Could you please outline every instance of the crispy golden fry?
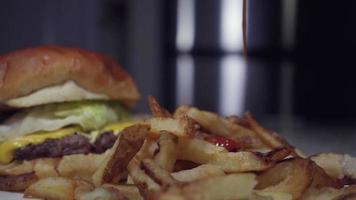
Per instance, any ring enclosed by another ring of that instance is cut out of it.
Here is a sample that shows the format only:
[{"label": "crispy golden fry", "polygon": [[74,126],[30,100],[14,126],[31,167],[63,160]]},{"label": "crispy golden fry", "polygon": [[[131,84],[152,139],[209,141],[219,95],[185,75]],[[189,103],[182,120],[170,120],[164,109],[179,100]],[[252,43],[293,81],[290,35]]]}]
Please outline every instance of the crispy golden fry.
[{"label": "crispy golden fry", "polygon": [[140,194],[138,188],[134,185],[117,185],[109,184],[105,184],[101,187],[105,188],[110,187],[116,188],[118,190],[126,197],[130,200],[143,200],[143,199]]},{"label": "crispy golden fry", "polygon": [[80,199],[82,195],[91,191],[94,189],[94,185],[93,185],[89,182],[85,181],[75,180],[75,185],[76,183],[74,192],[75,194],[75,199]]},{"label": "crispy golden fry", "polygon": [[119,190],[113,187],[98,187],[93,190],[88,192],[86,192],[82,193],[75,198],[78,200],[128,200],[128,198],[123,195]]},{"label": "crispy golden fry", "polygon": [[275,192],[288,193],[292,195],[293,199],[297,199],[301,197],[303,193],[312,182],[311,166],[311,162],[309,160],[298,158],[290,159],[277,164],[272,168],[262,173],[257,176],[257,180],[258,184],[257,183],[256,189],[260,190],[264,192]]},{"label": "crispy golden fry", "polygon": [[162,131],[166,131],[170,132],[179,137],[192,137],[194,134],[196,130],[195,129],[194,121],[187,117],[184,117],[179,119],[167,118],[152,118],[147,121],[149,122],[151,129],[151,131],[156,133],[157,134],[158,134]]},{"label": "crispy golden fry", "polygon": [[227,152],[226,148],[216,146],[210,143],[203,140],[197,139],[188,139],[180,138],[178,144],[178,159],[184,160],[188,160],[196,163],[203,164],[212,164],[218,166],[226,172],[238,172],[257,171],[261,171],[266,169],[270,167],[274,163],[266,161],[263,157],[258,155],[251,152]]},{"label": "crispy golden fry", "polygon": [[168,132],[164,131],[164,132],[160,134],[160,139],[159,137],[158,144],[159,148],[157,153],[154,158],[155,162],[162,168],[170,172],[172,172],[176,161],[177,155],[177,148],[178,138],[174,135]]},{"label": "crispy golden fry", "polygon": [[165,193],[153,194],[147,199],[156,199],[163,200],[174,199],[205,200],[209,200],[248,199],[252,196],[253,187],[254,187],[256,183],[254,174],[230,174],[228,175],[211,177],[209,178],[203,179],[186,184],[179,188],[175,188]]},{"label": "crispy golden fry", "polygon": [[290,155],[293,151],[294,150],[289,147],[280,147],[282,148],[277,148],[271,151],[264,154],[263,156],[269,160],[273,161],[275,162],[280,161],[284,159]]},{"label": "crispy golden fry", "polygon": [[104,183],[115,183],[119,182],[122,178],[126,178],[127,174],[127,166],[130,161],[136,154],[141,148],[148,133],[149,127],[143,125],[137,124],[127,128],[123,130],[113,147],[93,176],[93,183],[98,186]]},{"label": "crispy golden fry", "polygon": [[[226,123],[227,121],[220,117],[216,114],[210,112],[199,110],[195,108],[189,108],[191,109],[187,110],[186,115],[188,116],[197,122],[203,127],[208,130],[213,134],[225,136],[230,136],[231,132],[228,127]],[[249,130],[242,128],[240,132],[244,131],[248,132]]]},{"label": "crispy golden fry", "polygon": [[107,153],[99,154],[86,154],[88,155],[81,154],[77,154],[65,156],[61,159],[57,167],[57,170],[60,176],[64,177],[68,177],[76,179],[82,179],[87,181],[92,182],[92,177],[94,173],[97,169],[98,167],[103,161],[108,152]]},{"label": "crispy golden fry", "polygon": [[155,98],[151,96],[148,96],[148,102],[151,112],[154,117],[163,118],[168,118],[172,117],[172,116],[169,111],[168,112],[165,108],[161,107]]},{"label": "crispy golden fry", "polygon": [[72,180],[67,178],[59,177],[50,177],[48,178],[40,179],[40,180],[31,185],[25,190],[24,195],[25,197],[38,198],[46,199],[63,200],[70,200],[74,199],[75,195],[75,191],[76,185],[75,181]]},{"label": "crispy golden fry", "polygon": [[[191,108],[186,111],[186,115],[196,121],[200,125],[214,135],[219,135],[236,140],[238,142],[242,149],[250,149],[248,148],[263,149],[269,146],[264,145],[261,140],[257,136],[255,132],[245,127],[238,124],[234,124],[225,118],[221,117],[214,113],[205,111],[199,110],[195,108]],[[181,112],[183,111],[178,111]]]},{"label": "crispy golden fry", "polygon": [[33,183],[37,181],[39,179],[38,178],[33,171],[30,173],[23,174],[17,175],[8,175],[0,176],[0,190],[5,191],[23,191],[29,186]]},{"label": "crispy golden fry", "polygon": [[330,176],[319,166],[312,161],[311,162],[311,172],[313,180],[311,186],[312,187],[320,188],[323,187],[327,187],[340,188],[343,186],[341,182],[341,181],[334,179]]},{"label": "crispy golden fry", "polygon": [[316,188],[310,188],[306,191],[301,199],[302,200],[353,200],[355,199],[356,189],[356,185],[351,185],[353,186],[346,187],[339,189],[330,188],[326,187],[318,189]]},{"label": "crispy golden fry", "polygon": [[177,108],[176,109],[173,114],[173,118],[177,119],[184,118],[182,117],[187,116],[187,113],[190,108],[191,110],[191,106],[183,105],[181,106],[180,106]]},{"label": "crispy golden fry", "polygon": [[35,160],[34,169],[34,171],[37,177],[41,179],[42,178],[55,176],[59,176],[58,175],[56,168],[58,164],[59,160],[58,158],[42,158],[44,159],[39,159]]},{"label": "crispy golden fry", "polygon": [[151,191],[159,191],[161,188],[159,184],[158,184],[140,168],[140,161],[136,158],[135,158],[131,160],[128,166],[128,168],[130,176],[135,184],[139,189],[141,193],[141,194],[145,195],[149,193]]},{"label": "crispy golden fry", "polygon": [[207,200],[238,199],[248,199],[251,195],[254,187],[256,183],[254,174],[229,174],[231,175],[213,177],[196,181],[184,186],[182,189],[183,194],[189,199],[195,200],[202,199]]},{"label": "crispy golden fry", "polygon": [[166,187],[174,186],[179,184],[179,182],[174,179],[169,172],[160,167],[160,166],[151,159],[145,159],[141,161],[141,167],[145,172],[150,177],[163,188],[168,188]]},{"label": "crispy golden fry", "polygon": [[246,114],[245,112],[244,120],[247,122],[249,127],[259,136],[265,144],[269,145],[272,149],[279,148],[285,146],[290,146],[288,143],[276,134],[271,133],[261,126],[252,116],[248,111]]},{"label": "crispy golden fry", "polygon": [[261,157],[251,152],[229,152],[227,153],[216,154],[213,160],[208,163],[210,164],[217,165],[225,171],[230,173],[233,172],[242,172],[261,171],[265,170],[271,167],[274,163],[269,161],[267,161]]},{"label": "crispy golden fry", "polygon": [[[272,200],[293,200],[293,199],[292,195],[288,193],[278,192],[269,192],[259,191],[255,191],[255,194],[259,196],[259,197],[263,197],[268,198]],[[252,199],[254,199],[253,197]]]},{"label": "crispy golden fry", "polygon": [[171,175],[177,180],[181,182],[190,182],[206,178],[211,177],[217,176],[221,176],[225,174],[223,170],[217,166],[215,165],[208,164],[204,164],[192,169],[184,170],[172,173]]},{"label": "crispy golden fry", "polygon": [[194,162],[201,164],[203,164],[207,163],[213,159],[213,155],[223,152],[225,153],[228,151],[223,147],[215,146],[215,145],[208,142],[204,140],[198,139],[193,139],[179,138],[177,148],[178,148],[177,153],[178,151],[177,159],[186,160]]},{"label": "crispy golden fry", "polygon": [[323,154],[316,155],[311,157],[310,159],[314,161],[318,165],[325,170],[326,173],[335,179],[341,179],[347,177],[345,178],[355,179],[356,181],[356,158],[354,158],[346,154],[345,155],[332,153],[321,153]]}]

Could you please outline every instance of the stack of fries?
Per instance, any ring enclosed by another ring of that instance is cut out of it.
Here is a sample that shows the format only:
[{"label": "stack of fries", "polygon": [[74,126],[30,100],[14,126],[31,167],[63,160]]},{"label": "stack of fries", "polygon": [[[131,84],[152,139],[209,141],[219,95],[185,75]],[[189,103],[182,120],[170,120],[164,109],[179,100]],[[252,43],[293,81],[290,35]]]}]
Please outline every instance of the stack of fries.
[{"label": "stack of fries", "polygon": [[[327,200],[356,199],[356,159],[350,156],[330,153],[317,155],[309,157],[304,156],[295,148],[275,133],[268,131],[258,124],[248,112],[243,118],[233,117],[222,117],[210,112],[200,110],[193,107],[181,106],[172,114],[158,104],[156,100],[150,97],[149,102],[153,117],[123,130],[112,149],[101,155],[76,155],[55,159],[46,159],[27,161],[28,165],[21,165],[23,169],[17,169],[16,165],[3,167],[0,171],[5,174],[0,181],[0,188],[15,191],[24,190],[24,196],[29,197],[49,199],[117,199],[186,200],[236,200],[240,199],[265,200]],[[29,175],[16,180],[16,175],[25,173]],[[47,167],[36,168],[40,164]]]}]

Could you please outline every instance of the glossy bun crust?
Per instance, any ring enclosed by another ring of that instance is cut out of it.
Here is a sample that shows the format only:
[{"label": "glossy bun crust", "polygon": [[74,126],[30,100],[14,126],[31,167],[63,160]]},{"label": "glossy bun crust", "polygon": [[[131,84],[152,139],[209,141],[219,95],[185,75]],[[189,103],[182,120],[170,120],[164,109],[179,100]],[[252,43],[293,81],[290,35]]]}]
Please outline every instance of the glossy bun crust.
[{"label": "glossy bun crust", "polygon": [[19,50],[10,53],[0,57],[0,102],[30,94],[35,91],[46,87],[59,85],[71,80],[81,87],[91,92],[106,95],[112,100],[118,100],[128,107],[133,106],[139,100],[140,95],[130,75],[122,68],[118,64],[115,60],[108,56],[85,50],[76,48],[69,48],[57,46],[41,46],[37,47]]}]

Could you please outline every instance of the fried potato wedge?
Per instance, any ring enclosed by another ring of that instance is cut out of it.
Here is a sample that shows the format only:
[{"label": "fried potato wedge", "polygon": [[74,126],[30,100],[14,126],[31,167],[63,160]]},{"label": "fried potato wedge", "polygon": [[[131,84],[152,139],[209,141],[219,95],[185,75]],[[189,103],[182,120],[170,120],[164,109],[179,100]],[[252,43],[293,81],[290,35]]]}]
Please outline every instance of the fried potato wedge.
[{"label": "fried potato wedge", "polygon": [[313,181],[310,187],[314,187],[318,188],[325,187],[339,188],[343,187],[343,186],[342,182],[337,179],[334,179],[330,176],[319,166],[315,163],[316,162],[311,161],[311,172]]},{"label": "fried potato wedge", "polygon": [[140,166],[140,162],[137,158],[133,158],[135,159],[132,159],[128,166],[128,170],[131,178],[134,183],[138,188],[139,189],[141,194],[144,196],[151,192],[152,191],[160,191],[161,188],[159,184],[154,181],[149,175],[147,175],[143,169],[142,170]]},{"label": "fried potato wedge", "polygon": [[206,141],[198,139],[189,139],[179,138],[178,145],[178,159],[191,161],[196,163],[203,164],[210,164],[218,166],[226,172],[238,172],[259,171],[264,170],[270,167],[274,163],[266,161],[263,157],[251,152],[227,152],[226,148],[216,146]]},{"label": "fried potato wedge", "polygon": [[346,154],[342,155],[343,154],[327,153],[321,153],[323,154],[316,155],[311,157],[310,159],[312,160],[318,165],[325,170],[326,173],[335,179],[340,179],[345,178],[354,179],[354,183],[356,183],[356,158],[350,156]]},{"label": "fried potato wedge", "polygon": [[318,189],[316,188],[309,188],[305,193],[301,199],[304,200],[353,200],[355,199],[356,189],[356,185],[351,185],[353,186],[345,187],[340,189],[330,188],[326,187]]},{"label": "fried potato wedge", "polygon": [[293,200],[293,199],[292,195],[288,193],[278,192],[269,192],[259,191],[255,191],[255,195],[256,194],[261,197],[266,197],[272,200]]},{"label": "fried potato wedge", "polygon": [[165,192],[152,194],[148,199],[166,200],[171,199],[184,200],[182,199],[197,200],[218,200],[241,199],[249,199],[252,195],[253,189],[256,183],[254,174],[245,173],[247,174],[232,174],[221,176],[217,176],[199,180],[185,184],[180,187],[176,187],[172,190]]},{"label": "fried potato wedge", "polygon": [[194,139],[179,138],[177,147],[178,149],[177,159],[186,160],[201,164],[203,164],[208,163],[211,159],[212,161],[212,156],[219,153],[227,153],[227,150],[223,147],[215,146],[215,145],[204,140],[194,138]]},{"label": "fried potato wedge", "polygon": [[161,133],[158,142],[158,146],[159,148],[157,153],[154,158],[155,162],[162,168],[170,172],[172,172],[176,161],[177,155],[177,148],[178,138],[174,135],[169,132],[163,131],[165,132]]},{"label": "fried potato wedge", "polygon": [[311,162],[309,160],[298,158],[290,159],[279,163],[270,169],[262,173],[257,176],[257,180],[258,184],[256,185],[256,189],[265,192],[269,192],[288,193],[292,195],[293,199],[297,199],[301,197],[303,193],[308,187],[312,182],[311,166]]},{"label": "fried potato wedge", "polygon": [[159,135],[161,131],[166,131],[170,132],[179,137],[191,137],[194,135],[196,127],[195,127],[194,123],[191,119],[187,117],[184,117],[179,119],[167,118],[152,118],[148,120],[149,125],[150,123],[151,131]]},{"label": "fried potato wedge", "polygon": [[141,167],[145,172],[148,175],[157,183],[162,187],[160,188],[166,188],[172,186],[178,185],[180,183],[174,179],[169,172],[160,167],[160,166],[151,159],[143,159],[141,163]]},{"label": "fried potato wedge", "polygon": [[205,164],[201,165],[192,169],[184,170],[172,173],[171,175],[177,180],[181,182],[190,182],[206,178],[211,177],[217,176],[221,176],[225,174],[223,170],[217,166],[215,165],[208,164]]},{"label": "fried potato wedge", "polygon": [[38,178],[33,171],[30,173],[23,174],[17,175],[8,175],[0,176],[0,190],[3,191],[23,191],[32,184],[38,180]]},{"label": "fried potato wedge", "polygon": [[108,150],[106,153],[100,154],[86,154],[88,155],[81,154],[77,154],[65,156],[61,159],[57,167],[58,174],[63,177],[69,177],[75,179],[80,179],[92,182],[92,177],[95,172],[103,161],[105,157],[108,153]]},{"label": "fried potato wedge", "polygon": [[75,195],[75,191],[76,185],[75,181],[72,180],[67,178],[59,177],[50,177],[48,178],[40,179],[40,180],[31,185],[26,189],[24,193],[24,197],[31,198],[37,198],[59,200],[70,200],[74,199]]},{"label": "fried potato wedge", "polygon": [[106,188],[110,187],[111,188],[115,188],[121,192],[124,196],[130,200],[143,200],[143,199],[140,194],[138,188],[134,185],[117,185],[109,184],[105,184],[101,187]]},{"label": "fried potato wedge", "polygon": [[275,163],[268,161],[267,161],[261,157],[251,152],[227,152],[229,153],[224,153],[216,154],[212,160],[207,163],[211,164],[216,165],[218,166],[226,172],[230,173],[235,172],[250,172],[255,171],[253,172],[261,171],[265,170],[271,167]]},{"label": "fried potato wedge", "polygon": [[58,158],[41,158],[43,159],[39,159],[35,160],[34,169],[33,169],[37,177],[41,179],[42,178],[49,177],[58,176],[58,173],[56,169],[58,164],[59,160]]},{"label": "fried potato wedge", "polygon": [[113,187],[98,187],[93,190],[88,192],[82,193],[75,198],[78,200],[130,200],[122,194],[119,190]]},{"label": "fried potato wedge", "polygon": [[127,128],[123,130],[113,147],[108,154],[105,159],[95,172],[93,176],[93,182],[96,186],[100,186],[104,183],[115,183],[119,182],[122,178],[126,178],[127,174],[127,170],[126,169],[128,164],[131,160],[141,148],[148,133],[150,127],[143,125],[137,124]]},{"label": "fried potato wedge", "polygon": [[196,200],[200,199],[209,200],[235,199],[248,199],[251,195],[254,187],[256,183],[254,174],[231,174],[224,176],[218,176],[200,180],[195,182],[193,182],[187,185],[183,186],[182,191],[184,195],[189,199]]}]

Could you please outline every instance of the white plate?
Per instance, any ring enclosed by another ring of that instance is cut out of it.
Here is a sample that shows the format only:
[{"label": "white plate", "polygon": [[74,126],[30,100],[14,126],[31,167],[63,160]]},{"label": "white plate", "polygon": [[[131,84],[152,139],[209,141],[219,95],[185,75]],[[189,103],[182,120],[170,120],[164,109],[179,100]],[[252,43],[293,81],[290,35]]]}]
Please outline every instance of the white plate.
[{"label": "white plate", "polygon": [[23,198],[23,194],[22,193],[18,193],[6,192],[0,191],[0,199],[3,200],[17,200],[26,199],[28,198]]}]

